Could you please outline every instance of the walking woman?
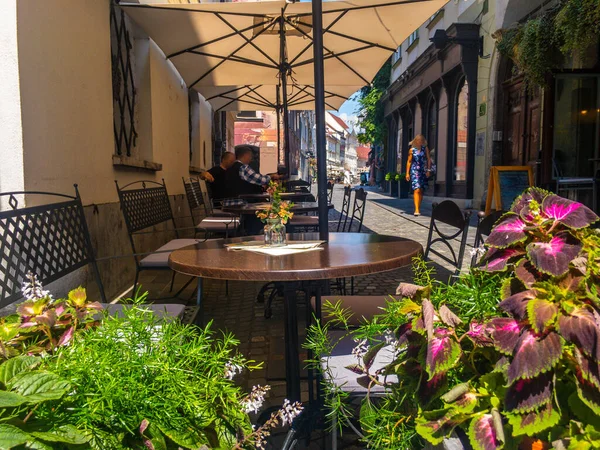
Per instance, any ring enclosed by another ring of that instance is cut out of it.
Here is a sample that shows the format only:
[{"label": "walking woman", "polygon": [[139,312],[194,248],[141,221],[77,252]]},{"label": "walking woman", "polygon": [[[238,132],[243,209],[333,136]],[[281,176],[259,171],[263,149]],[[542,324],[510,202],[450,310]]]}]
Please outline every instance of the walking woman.
[{"label": "walking woman", "polygon": [[427,181],[431,174],[431,163],[430,152],[427,146],[427,141],[423,135],[417,135],[410,144],[410,152],[409,150],[406,172],[406,181],[411,181],[411,188],[414,193],[413,197],[415,209],[414,216],[420,216],[420,208],[423,197],[423,193],[427,186]]}]

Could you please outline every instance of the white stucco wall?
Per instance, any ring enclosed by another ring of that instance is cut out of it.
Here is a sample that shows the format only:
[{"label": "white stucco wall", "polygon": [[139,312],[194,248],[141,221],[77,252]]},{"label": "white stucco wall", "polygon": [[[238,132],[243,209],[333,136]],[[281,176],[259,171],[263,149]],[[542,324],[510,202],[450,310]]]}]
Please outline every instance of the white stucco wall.
[{"label": "white stucco wall", "polygon": [[[22,148],[22,130],[20,96],[20,88],[18,64],[17,31],[17,15],[16,0],[3,0],[0,4],[0,62],[0,77],[2,84],[0,91],[0,140],[2,144],[0,148],[0,192],[23,190],[24,186]],[[0,204],[0,210],[7,205]]]},{"label": "white stucco wall", "polygon": [[[100,204],[118,201],[114,180],[122,184],[141,179],[166,180],[170,195],[183,193],[181,178],[189,173],[189,137],[187,89],[179,75],[153,42],[149,42],[146,59],[138,55],[136,65],[147,64],[137,87],[140,93],[138,113],[141,155],[163,165],[163,171],[151,172],[113,166],[112,157],[114,153],[111,55],[110,46],[109,0],[55,0],[48,2],[33,0],[19,0],[17,7],[20,90],[22,114],[25,179],[25,189],[73,193],[73,183],[78,183],[84,204]],[[208,158],[211,154],[211,115],[204,103],[201,118],[201,139],[206,139]],[[1,21],[10,21],[3,13]]]},{"label": "white stucco wall", "polygon": [[480,11],[483,0],[461,0],[457,1],[449,1],[444,7],[444,16],[436,22],[430,29],[426,28],[430,21],[428,20],[419,27],[419,42],[408,52],[409,43],[408,39],[401,44],[401,59],[393,64],[391,81],[393,82],[403,74],[411,64],[412,64],[432,45],[429,39],[434,35],[436,30],[441,29],[446,29],[454,23],[461,22],[473,22],[474,11]]}]

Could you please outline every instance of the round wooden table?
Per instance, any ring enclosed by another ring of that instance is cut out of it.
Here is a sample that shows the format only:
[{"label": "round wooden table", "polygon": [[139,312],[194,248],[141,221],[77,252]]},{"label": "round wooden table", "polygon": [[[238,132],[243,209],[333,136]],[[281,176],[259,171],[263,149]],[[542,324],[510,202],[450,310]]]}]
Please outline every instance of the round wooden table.
[{"label": "round wooden table", "polygon": [[[201,298],[201,278],[225,280],[235,280],[281,282],[285,283],[284,296],[287,395],[290,401],[300,400],[300,378],[299,343],[297,319],[296,293],[300,282],[314,281],[365,275],[392,270],[409,265],[413,257],[422,253],[423,248],[418,242],[404,238],[366,233],[330,233],[329,242],[322,244],[322,249],[293,255],[273,256],[246,251],[237,251],[229,250],[223,245],[230,243],[262,240],[263,236],[254,236],[206,241],[172,252],[169,257],[169,266],[174,271],[198,278],[198,303]],[[288,241],[319,240],[318,233],[288,234]]]}]

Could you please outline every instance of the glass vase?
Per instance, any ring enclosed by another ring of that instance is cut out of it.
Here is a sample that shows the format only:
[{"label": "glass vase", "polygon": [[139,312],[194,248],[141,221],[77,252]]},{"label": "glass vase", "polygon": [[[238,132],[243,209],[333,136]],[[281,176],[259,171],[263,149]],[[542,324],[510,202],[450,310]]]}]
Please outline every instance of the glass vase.
[{"label": "glass vase", "polygon": [[264,227],[264,237],[265,245],[270,246],[284,246],[286,243],[286,228],[284,224],[278,219],[271,219],[273,220],[268,220]]}]

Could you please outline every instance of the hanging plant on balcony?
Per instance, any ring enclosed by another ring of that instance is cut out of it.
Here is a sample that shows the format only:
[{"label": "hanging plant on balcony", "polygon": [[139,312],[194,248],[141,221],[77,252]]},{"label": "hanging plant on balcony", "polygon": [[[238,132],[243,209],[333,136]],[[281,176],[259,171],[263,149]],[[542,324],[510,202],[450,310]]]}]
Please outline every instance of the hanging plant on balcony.
[{"label": "hanging plant on balcony", "polygon": [[543,86],[546,84],[546,77],[557,66],[562,62],[562,56],[557,46],[554,29],[553,14],[548,14],[543,16],[530,20],[520,27],[516,29],[505,30],[499,33],[498,46],[499,52],[512,59],[520,72],[522,72],[528,84]]},{"label": "hanging plant on balcony", "polygon": [[597,42],[600,31],[600,0],[570,0],[563,3],[565,4],[557,14],[555,20],[556,34],[559,38],[561,42],[560,50],[566,55],[584,51]]},{"label": "hanging plant on balcony", "polygon": [[529,20],[515,28],[500,30],[495,33],[498,51],[502,54],[512,59],[529,84],[544,86],[546,82],[546,76],[563,63],[565,56],[580,55],[597,42],[600,31],[600,0],[564,0],[557,7],[548,9],[544,14]]}]

